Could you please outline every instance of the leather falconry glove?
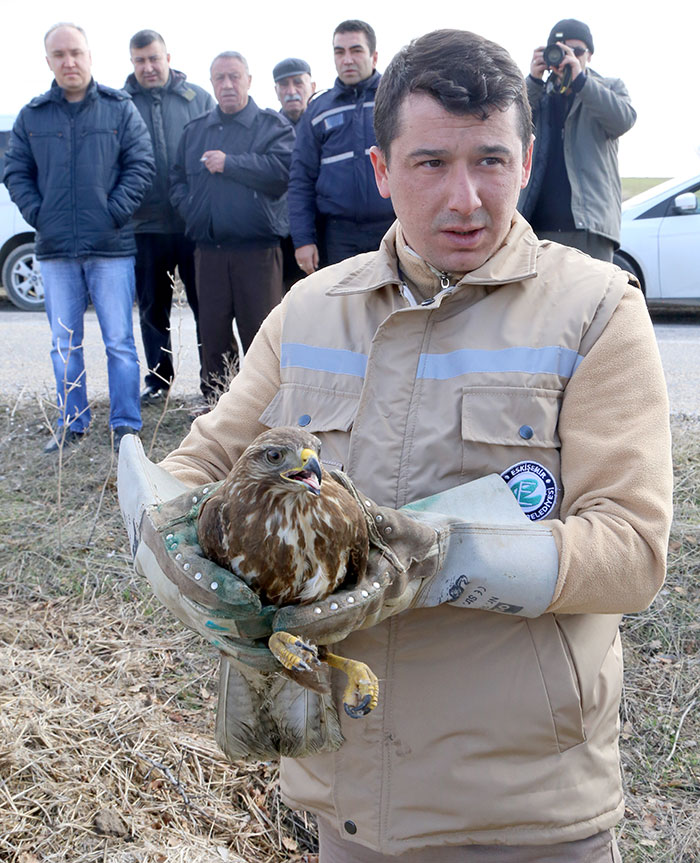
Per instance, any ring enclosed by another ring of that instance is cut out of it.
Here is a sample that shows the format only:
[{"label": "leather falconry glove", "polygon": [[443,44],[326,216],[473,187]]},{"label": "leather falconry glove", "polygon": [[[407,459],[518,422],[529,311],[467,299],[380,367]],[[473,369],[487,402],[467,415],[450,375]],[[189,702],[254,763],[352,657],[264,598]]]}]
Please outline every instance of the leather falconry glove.
[{"label": "leather falconry glove", "polygon": [[138,437],[128,435],[124,452],[120,452],[118,476],[118,494],[123,518],[128,531],[136,570],[147,578],[156,596],[185,626],[201,635],[231,659],[244,662],[262,671],[275,669],[275,660],[267,649],[254,646],[254,639],[264,639],[270,635],[273,607],[263,608],[260,599],[239,577],[204,557],[197,540],[197,516],[202,503],[221,483],[211,483],[195,488],[189,488],[163,469],[148,460]]},{"label": "leather falconry glove", "polygon": [[223,656],[217,720],[217,741],[228,757],[264,760],[282,755],[297,757],[336,749],[343,743],[336,712],[330,697],[329,671],[324,666],[306,676],[304,690],[293,680],[281,675],[278,661],[267,647],[275,606],[263,607],[259,597],[237,576],[204,557],[197,540],[197,517],[202,503],[221,483],[213,483],[191,489],[148,459],[137,436],[125,436],[119,449],[118,494],[123,519],[127,528],[136,571],[147,578],[156,597],[178,620],[216,647]]},{"label": "leather falconry glove", "polygon": [[530,521],[499,474],[490,475],[412,503],[399,510],[377,505],[359,491],[345,474],[336,470],[331,474],[353,494],[365,513],[370,539],[370,556],[365,576],[357,583],[310,605],[281,607],[274,616],[272,629],[289,632],[321,645],[337,643],[356,629],[366,628],[407,609],[432,607],[446,602],[461,607],[532,617],[540,616],[552,602],[558,575],[558,552],[550,527]]}]

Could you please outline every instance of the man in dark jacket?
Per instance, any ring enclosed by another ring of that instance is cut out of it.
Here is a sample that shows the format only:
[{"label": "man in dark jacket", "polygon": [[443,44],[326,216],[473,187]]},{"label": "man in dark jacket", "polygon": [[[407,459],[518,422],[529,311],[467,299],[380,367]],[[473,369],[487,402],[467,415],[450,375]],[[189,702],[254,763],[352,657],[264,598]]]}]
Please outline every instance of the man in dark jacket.
[{"label": "man in dark jacket", "polygon": [[[636,114],[624,84],[620,79],[603,77],[588,67],[594,48],[592,33],[586,24],[575,19],[565,19],[556,24],[550,34],[547,46],[540,46],[534,52],[527,84],[536,136],[531,180],[519,200],[519,209],[541,239],[550,239],[582,250],[598,259],[612,261],[613,252],[619,245],[621,210],[621,186],[618,167],[618,140],[636,121]],[[552,48],[560,55],[558,63],[547,63]],[[550,72],[545,82],[544,76],[549,68]]]},{"label": "man in dark jacket", "polygon": [[251,77],[246,59],[238,52],[228,51],[216,56],[211,67],[211,80],[218,105],[212,111],[190,122],[185,128],[171,174],[171,201],[185,221],[187,235],[196,243],[195,260],[202,356],[202,391],[212,399],[217,396],[239,357],[232,327],[235,318],[242,348],[246,351],[266,315],[282,298],[282,256],[280,241],[288,232],[287,200],[286,196],[294,137],[293,127],[272,109],[260,109],[249,96]]},{"label": "man in dark jacket", "polygon": [[[316,89],[316,83],[312,80],[310,65],[300,58],[286,58],[276,64],[273,70],[273,79],[275,83],[275,91],[281,106],[280,114],[296,127]],[[291,235],[287,235],[282,241],[283,261],[283,280],[285,292],[305,275],[296,262],[295,251]]]},{"label": "man in dark jacket", "polygon": [[169,202],[169,170],[173,163],[184,126],[191,120],[214,107],[214,100],[204,89],[187,82],[185,74],[170,68],[170,56],[161,35],[154,30],[141,30],[130,39],[130,53],[134,71],[127,79],[124,88],[132,97],[148,128],[153,143],[156,166],[156,179],[134,217],[134,226],[137,246],[136,267],[136,290],[139,304],[141,332],[147,364],[144,390],[141,395],[142,402],[157,401],[168,389],[174,376],[170,334],[170,314],[173,290],[172,278],[177,268],[196,322],[198,314],[193,255],[195,245],[184,236],[184,222]]},{"label": "man in dark jacket", "polygon": [[91,75],[91,57],[84,31],[73,24],[59,24],[49,30],[45,38],[47,62],[55,77],[51,90],[36,98],[22,109],[14,126],[5,163],[4,181],[26,221],[36,228],[36,249],[44,282],[46,308],[52,331],[52,358],[57,388],[58,426],[44,452],[56,452],[67,442],[77,442],[88,429],[90,417],[83,357],[83,316],[90,299],[96,310],[107,355],[110,402],[110,424],[116,449],[124,435],[141,429],[138,358],[133,337],[134,267],[135,242],[130,220],[154,178],[152,146],[143,121],[127,93],[97,84]]},{"label": "man in dark jacket", "polygon": [[338,25],[333,34],[334,57],[338,76],[332,89],[311,100],[296,129],[297,138],[292,161],[289,190],[289,215],[297,262],[303,271],[310,275],[322,264],[335,263],[356,254],[377,249],[384,234],[395,218],[391,201],[383,199],[378,193],[369,154],[370,148],[376,144],[373,123],[373,109],[376,90],[381,76],[376,70],[377,54],[375,32],[368,23],[357,20],[347,20]]}]

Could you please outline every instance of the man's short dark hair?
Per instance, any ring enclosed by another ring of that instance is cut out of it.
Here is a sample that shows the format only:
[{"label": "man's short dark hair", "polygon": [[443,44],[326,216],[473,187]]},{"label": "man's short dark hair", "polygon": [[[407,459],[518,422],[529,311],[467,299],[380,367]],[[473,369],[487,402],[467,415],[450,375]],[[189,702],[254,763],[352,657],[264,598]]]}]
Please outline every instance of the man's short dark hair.
[{"label": "man's short dark hair", "polygon": [[129,45],[130,51],[135,49],[139,50],[155,42],[159,42],[165,48],[165,43],[163,38],[157,31],[150,29],[146,29],[139,31],[131,37]]},{"label": "man's short dark hair", "polygon": [[405,98],[413,93],[424,93],[432,97],[449,113],[477,115],[484,121],[493,110],[506,111],[513,104],[517,106],[519,131],[525,155],[529,146],[532,133],[532,118],[524,77],[507,51],[499,45],[468,31],[445,29],[434,31],[414,40],[397,53],[382,76],[375,98],[374,125],[378,144],[388,161],[391,142],[400,134],[400,114]]},{"label": "man's short dark hair", "polygon": [[360,32],[364,33],[368,44],[370,56],[375,53],[377,41],[375,32],[369,24],[359,19],[350,19],[340,23],[335,29],[333,33],[333,38],[337,33]]}]

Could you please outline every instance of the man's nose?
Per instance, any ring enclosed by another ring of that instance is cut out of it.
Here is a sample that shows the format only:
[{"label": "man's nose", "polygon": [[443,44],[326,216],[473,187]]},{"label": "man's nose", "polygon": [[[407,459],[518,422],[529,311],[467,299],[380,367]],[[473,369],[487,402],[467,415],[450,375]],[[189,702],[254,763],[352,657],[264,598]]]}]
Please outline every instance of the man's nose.
[{"label": "man's nose", "polygon": [[481,200],[474,178],[467,165],[455,165],[449,179],[449,194],[448,205],[450,210],[467,215],[471,214],[481,206]]}]

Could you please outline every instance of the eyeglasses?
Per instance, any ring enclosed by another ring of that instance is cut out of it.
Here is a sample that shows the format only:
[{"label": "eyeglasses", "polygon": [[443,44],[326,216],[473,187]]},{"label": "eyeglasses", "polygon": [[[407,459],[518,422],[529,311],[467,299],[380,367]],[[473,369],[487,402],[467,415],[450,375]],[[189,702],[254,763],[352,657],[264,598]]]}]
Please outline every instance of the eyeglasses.
[{"label": "eyeglasses", "polygon": [[588,49],[578,46],[577,47],[567,46],[570,47],[576,57],[576,58],[580,58],[586,53]]}]

